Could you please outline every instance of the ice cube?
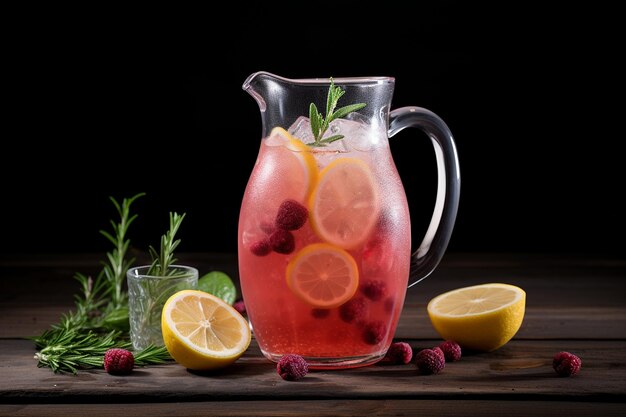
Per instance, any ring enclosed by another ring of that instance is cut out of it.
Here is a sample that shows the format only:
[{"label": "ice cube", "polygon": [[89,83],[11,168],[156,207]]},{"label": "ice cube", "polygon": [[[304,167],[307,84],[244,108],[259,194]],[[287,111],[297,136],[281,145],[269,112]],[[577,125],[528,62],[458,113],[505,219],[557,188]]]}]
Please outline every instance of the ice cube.
[{"label": "ice cube", "polygon": [[314,138],[311,129],[309,117],[301,116],[288,128],[288,132],[294,137],[306,144],[314,141]]},{"label": "ice cube", "polygon": [[370,125],[364,117],[354,113],[348,116],[353,120],[347,119],[338,119],[332,122],[329,127],[330,135],[340,134],[345,136],[342,140],[338,141],[343,143],[347,150],[368,151],[380,145],[385,138],[385,132],[376,126]]}]

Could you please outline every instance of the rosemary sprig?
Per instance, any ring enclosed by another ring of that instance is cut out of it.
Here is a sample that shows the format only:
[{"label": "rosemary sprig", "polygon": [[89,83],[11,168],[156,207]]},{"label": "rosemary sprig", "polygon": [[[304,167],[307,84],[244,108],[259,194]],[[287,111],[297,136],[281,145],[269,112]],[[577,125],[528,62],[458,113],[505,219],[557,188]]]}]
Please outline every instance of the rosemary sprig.
[{"label": "rosemary sprig", "polygon": [[130,216],[130,207],[133,202],[140,197],[145,195],[145,193],[140,193],[129,199],[124,199],[121,206],[114,198],[110,198],[116,209],[120,217],[120,223],[110,222],[115,235],[101,229],[100,233],[112,243],[115,247],[112,252],[107,253],[107,257],[109,264],[103,263],[104,267],[103,271],[107,282],[110,293],[110,302],[114,307],[118,307],[127,305],[127,293],[123,290],[123,286],[128,268],[134,261],[134,257],[126,261],[126,254],[131,241],[125,238],[129,227],[137,217],[137,214]]},{"label": "rosemary sprig", "polygon": [[56,333],[51,339],[47,340],[46,346],[36,353],[34,358],[38,360],[38,367],[49,367],[55,372],[65,372],[75,374],[78,369],[86,369],[98,367],[103,367],[103,361],[105,352],[109,349],[115,347],[122,347],[125,343],[121,343],[117,341],[120,335],[119,332],[114,331],[104,335],[99,335],[91,331],[86,332],[81,332],[75,329],[68,329],[65,331]]},{"label": "rosemary sprig", "polygon": [[166,363],[172,361],[172,359],[168,352],[166,346],[158,347],[153,345],[149,345],[149,346],[142,350],[134,353],[134,357],[135,365],[140,366],[153,365]]},{"label": "rosemary sprig", "polygon": [[160,248],[159,252],[152,246],[149,247],[149,251],[152,258],[152,263],[147,275],[158,276],[168,276],[176,274],[178,272],[170,267],[178,260],[174,256],[174,251],[180,243],[180,239],[175,240],[175,236],[186,214],[184,213],[180,215],[175,212],[169,212],[169,230],[161,237]]},{"label": "rosemary sprig", "polygon": [[152,258],[152,263],[146,275],[158,277],[163,277],[163,279],[155,280],[151,279],[143,280],[138,283],[143,293],[152,295],[145,300],[145,304],[142,308],[143,312],[139,320],[138,328],[143,329],[147,329],[160,328],[161,316],[161,312],[165,303],[170,295],[174,293],[180,284],[177,280],[170,278],[177,278],[185,276],[187,272],[171,266],[178,260],[174,257],[174,250],[180,245],[181,239],[174,239],[186,214],[179,215],[177,212],[169,212],[169,229],[161,238],[159,251],[150,245],[149,252]]},{"label": "rosemary sprig", "polygon": [[[48,340],[48,344],[34,355],[38,362],[38,367],[50,367],[55,373],[60,372],[76,374],[79,369],[103,368],[104,355],[108,349],[115,348],[132,349],[132,345],[128,340],[123,340],[121,332],[113,331],[103,335],[91,331],[81,332],[71,328],[66,331],[56,333],[52,339]],[[142,351],[134,353],[135,366],[143,366],[151,364],[160,364],[165,363],[171,359],[165,347],[156,347],[152,345]]]},{"label": "rosemary sprig", "polygon": [[346,92],[339,87],[334,85],[333,77],[330,78],[330,85],[327,98],[326,111],[325,119],[319,112],[315,103],[311,103],[309,109],[309,115],[312,133],[315,141],[306,144],[313,147],[322,147],[335,141],[343,139],[344,135],[334,135],[324,138],[323,137],[329,126],[332,121],[346,116],[351,113],[359,110],[365,107],[366,103],[359,103],[345,106],[335,110],[339,100]]}]

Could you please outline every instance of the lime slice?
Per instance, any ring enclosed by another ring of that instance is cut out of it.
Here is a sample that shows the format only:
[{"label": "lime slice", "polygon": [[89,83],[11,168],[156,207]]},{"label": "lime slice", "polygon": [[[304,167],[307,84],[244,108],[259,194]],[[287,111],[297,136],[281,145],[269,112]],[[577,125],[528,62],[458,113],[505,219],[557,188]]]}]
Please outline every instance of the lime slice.
[{"label": "lime slice", "polygon": [[226,273],[219,271],[213,271],[206,274],[199,279],[197,289],[213,295],[223,300],[230,305],[232,305],[236,299],[237,293],[236,287],[231,279]]}]

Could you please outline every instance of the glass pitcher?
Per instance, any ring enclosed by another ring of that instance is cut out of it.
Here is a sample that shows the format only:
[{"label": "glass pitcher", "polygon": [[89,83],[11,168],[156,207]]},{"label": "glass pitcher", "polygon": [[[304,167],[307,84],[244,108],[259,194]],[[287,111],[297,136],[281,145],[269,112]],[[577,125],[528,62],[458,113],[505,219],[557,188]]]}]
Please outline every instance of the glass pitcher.
[{"label": "glass pitcher", "polygon": [[[370,365],[383,358],[392,341],[402,309],[407,288],[428,276],[437,266],[447,246],[454,224],[459,200],[460,180],[458,157],[451,132],[439,117],[422,107],[405,107],[389,111],[395,83],[392,77],[369,77],[326,79],[288,79],[265,72],[258,72],[249,77],[242,86],[259,104],[262,120],[262,138],[259,153],[244,194],[239,218],[238,251],[240,281],[248,315],[256,339],[264,356],[276,362],[285,354],[300,354],[315,369],[337,369]],[[435,151],[438,170],[438,187],[433,217],[418,250],[411,254],[411,227],[406,195],[391,155],[388,138],[407,127],[420,128],[431,138]]]}]

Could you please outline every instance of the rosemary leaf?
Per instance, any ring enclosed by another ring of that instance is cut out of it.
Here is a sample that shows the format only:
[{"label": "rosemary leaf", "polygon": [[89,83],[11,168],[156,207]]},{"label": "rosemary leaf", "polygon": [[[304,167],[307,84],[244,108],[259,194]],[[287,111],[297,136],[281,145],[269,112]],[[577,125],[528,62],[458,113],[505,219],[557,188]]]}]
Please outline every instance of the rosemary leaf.
[{"label": "rosemary leaf", "polygon": [[320,142],[320,143],[327,144],[327,143],[331,143],[335,141],[340,140],[344,138],[344,135],[335,135],[324,138]]},{"label": "rosemary leaf", "polygon": [[150,345],[143,350],[138,352],[134,352],[134,357],[135,365],[140,366],[153,365],[166,363],[172,359],[167,350],[164,346],[159,347],[152,345]]},{"label": "rosemary leaf", "polygon": [[331,87],[330,87],[327,95],[326,112],[327,115],[332,113],[332,109],[334,96],[333,84],[334,84],[332,77],[331,78]]},{"label": "rosemary leaf", "polygon": [[330,118],[330,121],[342,118],[353,112],[357,111],[365,107],[367,105],[364,103],[356,103],[358,104],[354,104],[343,107],[340,108],[335,111]]},{"label": "rosemary leaf", "polygon": [[318,137],[320,128],[319,122],[318,115],[319,114],[316,106],[314,103],[311,103],[309,109],[309,115],[311,127],[312,132],[315,139]]},{"label": "rosemary leaf", "polygon": [[115,245],[117,245],[117,242],[115,238],[109,233],[107,231],[101,230],[100,233],[101,234],[106,238],[112,243]]}]

